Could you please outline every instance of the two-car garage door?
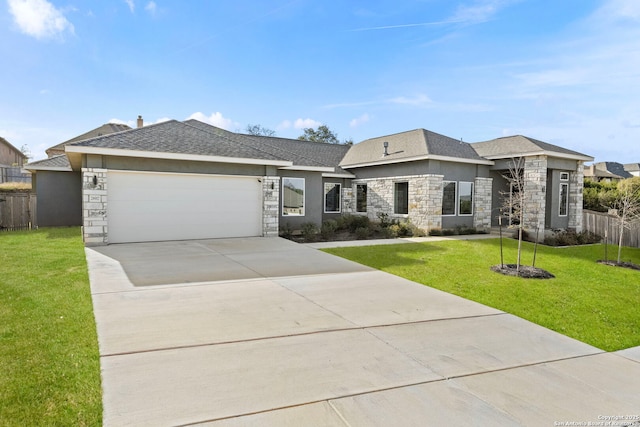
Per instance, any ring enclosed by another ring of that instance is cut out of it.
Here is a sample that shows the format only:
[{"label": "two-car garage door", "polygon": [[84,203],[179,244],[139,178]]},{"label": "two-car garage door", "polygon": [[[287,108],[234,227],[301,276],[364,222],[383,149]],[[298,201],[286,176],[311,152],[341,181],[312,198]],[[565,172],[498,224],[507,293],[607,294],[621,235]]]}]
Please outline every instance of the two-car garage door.
[{"label": "two-car garage door", "polygon": [[109,171],[107,182],[107,201],[108,235],[109,243],[135,242],[257,236],[262,235],[262,195],[261,184],[258,177],[119,171]]}]

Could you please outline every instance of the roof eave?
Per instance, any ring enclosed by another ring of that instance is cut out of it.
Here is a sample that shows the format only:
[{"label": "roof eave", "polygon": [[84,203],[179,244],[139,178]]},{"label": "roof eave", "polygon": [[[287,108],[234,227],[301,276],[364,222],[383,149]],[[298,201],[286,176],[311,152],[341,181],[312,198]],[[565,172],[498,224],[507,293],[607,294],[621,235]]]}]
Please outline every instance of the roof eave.
[{"label": "roof eave", "polygon": [[249,158],[232,157],[205,155],[200,155],[184,153],[159,152],[97,147],[90,147],[69,145],[65,147],[65,151],[68,155],[71,161],[70,153],[104,155],[122,157],[150,158],[157,159],[193,161],[223,163],[261,165],[283,167],[292,166],[292,162],[279,160],[273,160]]},{"label": "roof eave", "polygon": [[554,152],[554,151],[543,150],[541,151],[516,153],[482,156],[488,159],[494,160],[509,159],[517,157],[544,156],[560,158],[583,161],[593,161],[594,158],[586,155]]},{"label": "roof eave", "polygon": [[323,172],[322,177],[327,178],[336,178],[355,179],[356,175],[344,173],[324,173]]},{"label": "roof eave", "polygon": [[493,160],[463,158],[447,156],[433,155],[424,155],[407,158],[391,159],[368,162],[365,162],[353,164],[339,164],[344,169],[383,165],[425,160],[436,160],[469,164],[494,165]]},{"label": "roof eave", "polygon": [[25,166],[22,168],[30,172],[43,171],[52,171],[69,172],[73,171],[71,167],[63,167],[43,166],[34,165],[32,166]]},{"label": "roof eave", "polygon": [[307,166],[298,165],[289,165],[281,167],[278,169],[285,170],[310,171],[315,172],[334,172],[335,170],[334,168],[330,167]]}]

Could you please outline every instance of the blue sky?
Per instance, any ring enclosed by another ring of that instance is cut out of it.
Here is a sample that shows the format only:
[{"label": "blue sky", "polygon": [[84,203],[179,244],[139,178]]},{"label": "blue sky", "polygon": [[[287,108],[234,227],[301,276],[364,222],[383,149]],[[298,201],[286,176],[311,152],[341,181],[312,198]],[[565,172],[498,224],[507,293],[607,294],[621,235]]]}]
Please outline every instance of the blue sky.
[{"label": "blue sky", "polygon": [[45,158],[44,149],[111,121],[135,125],[136,116],[143,115],[146,124],[171,119],[197,118],[233,131],[243,131],[248,124],[258,124],[276,131],[279,136],[297,138],[304,128],[326,123],[342,139],[362,140],[422,127],[470,143],[518,133],[592,155],[599,161],[640,162],[640,1],[634,0],[350,0],[177,1],[173,0],[5,0],[0,15],[0,134],[17,147],[27,145],[35,159]]}]

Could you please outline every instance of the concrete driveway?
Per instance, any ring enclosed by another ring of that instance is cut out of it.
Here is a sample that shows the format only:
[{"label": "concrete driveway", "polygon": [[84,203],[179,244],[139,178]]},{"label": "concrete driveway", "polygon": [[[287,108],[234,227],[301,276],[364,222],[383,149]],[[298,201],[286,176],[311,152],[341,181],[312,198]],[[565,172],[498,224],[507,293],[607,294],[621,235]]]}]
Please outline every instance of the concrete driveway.
[{"label": "concrete driveway", "polygon": [[613,421],[612,416],[640,416],[640,352],[636,349],[609,354],[506,313],[276,237],[193,241],[129,244],[86,249],[100,348],[104,398],[104,425],[321,426],[561,425],[553,423]]}]

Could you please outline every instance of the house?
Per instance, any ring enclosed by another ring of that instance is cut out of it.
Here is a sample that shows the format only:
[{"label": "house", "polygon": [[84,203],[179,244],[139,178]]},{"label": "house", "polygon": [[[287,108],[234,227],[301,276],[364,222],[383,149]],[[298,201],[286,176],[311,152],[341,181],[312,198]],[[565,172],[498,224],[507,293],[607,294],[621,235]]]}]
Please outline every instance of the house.
[{"label": "house", "polygon": [[500,199],[513,191],[503,176],[508,173],[514,158],[524,159],[523,166],[524,190],[527,195],[524,208],[524,229],[532,232],[556,229],[572,229],[581,232],[583,216],[582,212],[583,202],[582,195],[584,183],[584,162],[593,161],[593,157],[524,136],[516,135],[471,144],[479,155],[495,163],[489,168],[492,181],[492,205],[493,209],[492,224],[497,225],[498,212],[503,204]]},{"label": "house", "polygon": [[[471,144],[422,129],[369,139],[353,146],[312,142],[273,137],[245,135],[227,131],[195,120],[171,121],[75,141],[64,146],[68,170],[81,176],[81,212],[84,238],[87,245],[131,242],[253,236],[277,236],[280,227],[299,228],[310,222],[317,224],[344,214],[365,215],[375,219],[381,214],[411,222],[426,230],[467,226],[485,230],[495,224],[499,211],[499,194],[508,186],[502,175],[513,157],[525,158],[525,173],[530,181],[532,210],[526,220],[527,228],[581,228],[583,162],[594,160],[589,156],[529,138],[518,136]],[[53,162],[65,159],[54,156],[46,161]],[[76,186],[67,191],[78,192]]]},{"label": "house", "polygon": [[624,179],[623,177],[615,174],[605,169],[597,168],[596,164],[592,164],[585,167],[584,174],[584,178],[596,182],[616,182]]},{"label": "house", "polygon": [[633,176],[640,176],[640,163],[632,163],[628,164],[624,164],[623,166],[625,171],[632,175]]},{"label": "house", "polygon": [[22,151],[15,147],[4,138],[0,137],[0,183],[7,182],[23,182],[28,181],[28,175],[25,177],[21,170],[24,164],[27,160],[27,156]]},{"label": "house", "polygon": [[24,167],[31,173],[32,187],[36,195],[38,207],[37,214],[37,222],[39,226],[79,226],[83,224],[82,211],[82,191],[81,170],[72,170],[64,149],[66,145],[87,139],[132,129],[128,125],[108,123],[97,128],[71,139],[56,145],[46,150],[48,158],[30,163]]},{"label": "house", "polygon": [[585,177],[599,182],[602,181],[608,182],[619,181],[634,176],[627,168],[633,169],[633,164],[626,165],[616,162],[598,162],[586,168],[585,173]]}]

